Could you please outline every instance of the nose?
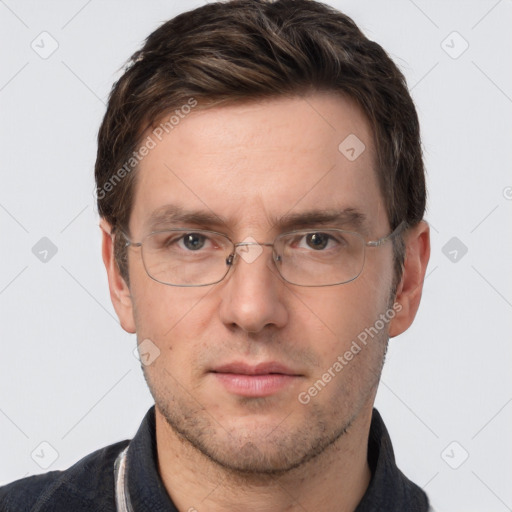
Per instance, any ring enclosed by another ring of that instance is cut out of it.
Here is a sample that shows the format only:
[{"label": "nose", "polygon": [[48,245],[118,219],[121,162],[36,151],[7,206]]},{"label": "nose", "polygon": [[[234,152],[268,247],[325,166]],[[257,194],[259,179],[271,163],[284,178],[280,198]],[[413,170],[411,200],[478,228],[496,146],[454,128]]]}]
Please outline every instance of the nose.
[{"label": "nose", "polygon": [[288,312],[283,300],[286,290],[284,283],[273,264],[271,244],[242,243],[237,245],[233,263],[234,267],[227,277],[221,292],[223,295],[220,308],[221,319],[225,325],[238,328],[247,333],[258,333],[268,327],[281,328],[288,322]]}]

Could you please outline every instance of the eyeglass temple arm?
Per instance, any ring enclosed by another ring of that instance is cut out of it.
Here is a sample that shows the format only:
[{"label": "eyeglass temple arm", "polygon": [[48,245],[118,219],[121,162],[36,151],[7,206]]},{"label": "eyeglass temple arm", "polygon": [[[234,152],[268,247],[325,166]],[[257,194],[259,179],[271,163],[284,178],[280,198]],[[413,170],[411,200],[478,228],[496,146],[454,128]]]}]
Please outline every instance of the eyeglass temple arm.
[{"label": "eyeglass temple arm", "polygon": [[395,230],[388,235],[379,239],[374,241],[370,241],[366,242],[366,245],[372,247],[378,247],[382,245],[394,237],[399,235],[402,231],[406,229],[407,225],[407,221],[402,221],[395,229]]},{"label": "eyeglass temple arm", "polygon": [[127,241],[124,245],[125,248],[131,245],[133,246],[140,247],[142,244],[142,242],[135,242],[131,241],[127,234],[122,229],[118,228],[117,229],[113,229],[111,233],[111,237],[113,238],[118,234],[119,234]]}]

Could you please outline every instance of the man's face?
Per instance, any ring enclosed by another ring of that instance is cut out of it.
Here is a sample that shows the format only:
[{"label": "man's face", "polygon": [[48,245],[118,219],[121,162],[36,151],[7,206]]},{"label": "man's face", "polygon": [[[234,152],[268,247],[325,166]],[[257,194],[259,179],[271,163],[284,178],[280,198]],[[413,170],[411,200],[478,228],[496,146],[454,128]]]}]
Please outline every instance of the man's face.
[{"label": "man's face", "polygon": [[[310,459],[339,437],[356,418],[371,409],[387,343],[387,324],[364,345],[358,342],[361,351],[334,373],[332,367],[366,328],[374,327],[380,315],[389,310],[393,278],[392,244],[367,249],[363,272],[355,281],[342,285],[309,288],[288,284],[280,278],[272,260],[272,248],[262,246],[262,253],[253,261],[239,257],[223,282],[205,287],[170,287],[150,279],[144,269],[139,248],[129,248],[130,289],[138,341],[150,339],[161,353],[144,371],[158,411],[174,430],[215,461],[233,469],[258,472],[283,471]],[[282,232],[311,226],[283,224],[292,216],[323,210],[334,211],[357,210],[365,219],[357,228],[369,241],[389,234],[389,225],[374,166],[374,149],[370,127],[360,110],[352,102],[330,94],[315,94],[305,97],[219,107],[190,113],[140,163],[130,224],[132,240],[139,241],[153,229],[178,228],[208,229],[225,233],[236,243],[250,238],[260,242],[271,242]],[[200,211],[217,218],[217,222],[169,222],[155,227],[147,223],[152,213],[168,204],[188,212]],[[353,133],[367,148],[354,160],[350,147],[341,153],[338,145]],[[306,393],[331,367],[331,379],[315,393]],[[318,228],[356,229],[352,224],[332,222]]]}]

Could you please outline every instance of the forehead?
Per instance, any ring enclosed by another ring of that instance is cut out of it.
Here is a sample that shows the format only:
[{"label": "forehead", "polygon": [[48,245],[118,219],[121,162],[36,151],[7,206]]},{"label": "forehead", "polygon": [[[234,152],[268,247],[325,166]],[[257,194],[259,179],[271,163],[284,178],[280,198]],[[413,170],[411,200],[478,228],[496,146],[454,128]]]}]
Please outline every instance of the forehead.
[{"label": "forehead", "polygon": [[166,210],[179,210],[188,221],[187,212],[204,212],[201,224],[207,217],[216,218],[229,231],[244,229],[263,231],[277,225],[276,219],[300,217],[305,212],[326,210],[330,214],[340,210],[358,213],[371,225],[384,210],[375,172],[372,129],[362,112],[352,101],[334,94],[318,93],[303,97],[283,98],[197,110],[181,117],[167,132],[148,130],[143,139],[151,147],[138,166],[130,225],[130,232],[139,235],[150,230]]}]

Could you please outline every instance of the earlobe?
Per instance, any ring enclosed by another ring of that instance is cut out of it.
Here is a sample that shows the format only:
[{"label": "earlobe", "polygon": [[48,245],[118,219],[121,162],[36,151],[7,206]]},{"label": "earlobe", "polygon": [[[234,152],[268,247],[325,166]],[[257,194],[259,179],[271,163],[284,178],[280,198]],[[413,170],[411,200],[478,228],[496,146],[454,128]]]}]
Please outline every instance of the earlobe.
[{"label": "earlobe", "polygon": [[415,226],[410,228],[404,236],[406,247],[406,252],[402,276],[399,284],[397,288],[395,301],[401,305],[401,309],[391,321],[389,329],[389,336],[393,337],[403,333],[410,327],[416,315],[420,302],[426,270],[430,255],[430,238],[429,225],[424,221],[422,221]]},{"label": "earlobe", "polygon": [[118,317],[121,325],[125,331],[132,333],[136,333],[133,311],[133,307],[130,289],[121,275],[120,271],[114,256],[114,239],[111,233],[111,226],[105,219],[101,219],[100,223],[100,227],[102,231],[102,257],[107,273],[111,300]]}]

